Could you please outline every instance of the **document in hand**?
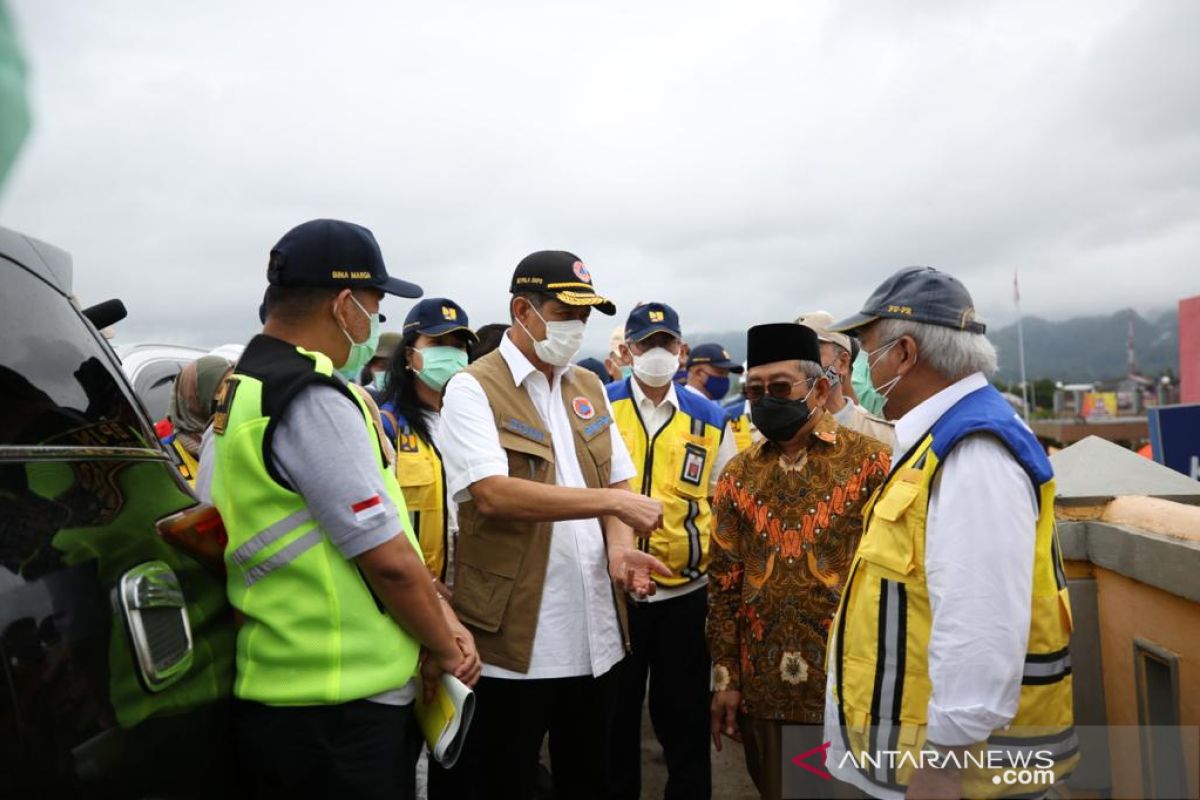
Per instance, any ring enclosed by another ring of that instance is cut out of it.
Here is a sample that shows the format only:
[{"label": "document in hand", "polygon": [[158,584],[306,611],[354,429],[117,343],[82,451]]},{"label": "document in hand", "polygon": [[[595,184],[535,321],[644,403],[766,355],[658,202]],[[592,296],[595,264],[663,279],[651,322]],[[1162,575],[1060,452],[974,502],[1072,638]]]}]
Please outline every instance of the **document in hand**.
[{"label": "document in hand", "polygon": [[416,712],[419,724],[432,756],[445,768],[451,768],[458,759],[474,713],[475,696],[472,690],[452,675],[443,674],[432,702],[426,705],[422,692],[418,692],[416,703]]}]

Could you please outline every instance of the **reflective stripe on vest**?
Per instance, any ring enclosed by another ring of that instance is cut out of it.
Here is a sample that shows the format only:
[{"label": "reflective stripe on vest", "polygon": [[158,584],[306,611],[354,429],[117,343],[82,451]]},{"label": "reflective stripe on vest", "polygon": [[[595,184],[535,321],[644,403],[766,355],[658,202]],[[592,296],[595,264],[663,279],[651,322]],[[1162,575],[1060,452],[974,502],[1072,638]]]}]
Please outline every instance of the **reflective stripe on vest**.
[{"label": "reflective stripe on vest", "polygon": [[[1039,754],[1052,762],[1056,782],[1065,779],[1077,761],[1078,746],[1073,725],[1071,664],[1068,647],[1071,628],[1070,607],[1054,529],[1054,482],[1050,466],[1032,434],[1019,422],[1006,402],[989,387],[968,395],[943,416],[920,443],[901,461],[864,510],[864,535],[855,556],[834,624],[829,655],[843,743],[863,777],[880,787],[902,792],[911,778],[914,760],[876,754],[917,753],[925,746],[926,711],[932,692],[927,662],[932,616],[924,566],[927,504],[937,471],[958,440],[976,433],[990,433],[1002,442],[1034,482],[1039,501],[1036,531],[1029,635],[1017,711],[1010,724],[973,749],[980,757],[1005,760]],[[992,781],[1001,772],[969,763],[963,774],[963,797],[988,797],[1029,794],[1040,787]]]},{"label": "reflective stripe on vest", "polygon": [[606,386],[617,426],[638,472],[636,490],[663,501],[664,527],[639,543],[640,548],[660,559],[675,574],[668,578],[654,577],[663,586],[681,586],[706,575],[709,559],[709,542],[713,521],[708,494],[713,470],[716,464],[725,419],[723,411],[711,401],[684,390],[677,390],[678,408],[672,407],[671,417],[653,437],[648,436],[632,394],[631,379]]}]

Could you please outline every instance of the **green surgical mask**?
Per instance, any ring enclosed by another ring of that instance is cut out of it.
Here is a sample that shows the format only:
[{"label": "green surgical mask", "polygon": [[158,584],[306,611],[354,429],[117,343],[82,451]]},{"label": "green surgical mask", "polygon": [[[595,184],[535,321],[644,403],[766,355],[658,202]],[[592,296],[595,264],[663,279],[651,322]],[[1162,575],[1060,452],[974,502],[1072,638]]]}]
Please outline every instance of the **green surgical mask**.
[{"label": "green surgical mask", "polygon": [[358,378],[363,368],[374,356],[381,333],[379,315],[369,313],[352,294],[350,298],[354,303],[368,318],[370,322],[370,328],[367,338],[362,342],[355,342],[345,328],[341,328],[342,332],[350,342],[351,346],[347,361],[337,371],[348,380],[354,380]]},{"label": "green surgical mask", "polygon": [[416,350],[422,355],[423,366],[416,374],[419,379],[428,386],[436,391],[442,391],[449,379],[462,370],[467,366],[468,358],[467,353],[461,349],[449,346],[435,346]]},{"label": "green surgical mask", "polygon": [[387,376],[387,371],[381,370],[373,374],[372,381],[372,386],[381,393],[386,389]]}]

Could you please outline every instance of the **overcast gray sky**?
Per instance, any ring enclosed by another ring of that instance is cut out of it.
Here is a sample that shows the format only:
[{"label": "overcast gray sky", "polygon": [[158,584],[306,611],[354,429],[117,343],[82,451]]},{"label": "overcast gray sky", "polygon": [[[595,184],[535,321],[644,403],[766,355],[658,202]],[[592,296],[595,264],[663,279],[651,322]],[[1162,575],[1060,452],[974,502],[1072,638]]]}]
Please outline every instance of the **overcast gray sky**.
[{"label": "overcast gray sky", "polygon": [[[1020,267],[1024,311],[1055,318],[1124,308],[1164,309],[1200,288],[1200,2],[1185,0],[757,2],[603,3],[128,2],[9,0],[31,69],[32,132],[0,198],[0,223],[65,247],[75,256],[77,290],[87,303],[120,295],[131,310],[118,339],[210,343],[242,340],[254,330],[269,248],[289,226],[320,215],[350,219],[374,229],[391,272],[462,303],[475,325],[505,319],[508,277],[519,258],[537,248],[569,248],[588,262],[599,290],[617,301],[619,321],[636,300],[658,299],[675,305],[687,330],[729,330],[823,306],[838,315],[855,311],[876,283],[899,266],[930,263],[964,279],[986,321],[1012,321],[1012,269]],[[588,333],[593,351],[606,339],[613,321],[600,317]],[[408,303],[394,298],[383,307],[397,327]]]}]

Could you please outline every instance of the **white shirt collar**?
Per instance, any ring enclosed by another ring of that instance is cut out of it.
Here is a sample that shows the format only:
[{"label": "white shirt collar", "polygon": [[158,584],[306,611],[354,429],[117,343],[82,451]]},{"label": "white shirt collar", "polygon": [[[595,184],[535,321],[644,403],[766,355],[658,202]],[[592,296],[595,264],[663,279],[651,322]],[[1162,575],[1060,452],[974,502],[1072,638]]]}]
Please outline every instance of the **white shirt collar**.
[{"label": "white shirt collar", "polygon": [[984,387],[988,384],[987,378],[980,372],[976,372],[956,382],[923,401],[895,422],[896,447],[893,452],[899,454],[905,453],[952,407],[965,396]]},{"label": "white shirt collar", "polygon": [[[509,368],[516,386],[521,386],[530,375],[539,371],[534,366],[509,337],[509,333],[507,330],[501,339],[499,350]],[[572,364],[565,367],[554,367],[554,377],[557,379],[570,368],[571,370]]]},{"label": "white shirt collar", "polygon": [[[645,394],[636,378],[630,378],[634,400],[639,407],[659,407],[653,405],[653,401]],[[679,404],[674,381],[672,380],[668,387],[667,395],[666,393],[662,404],[669,404],[679,409]]]}]

